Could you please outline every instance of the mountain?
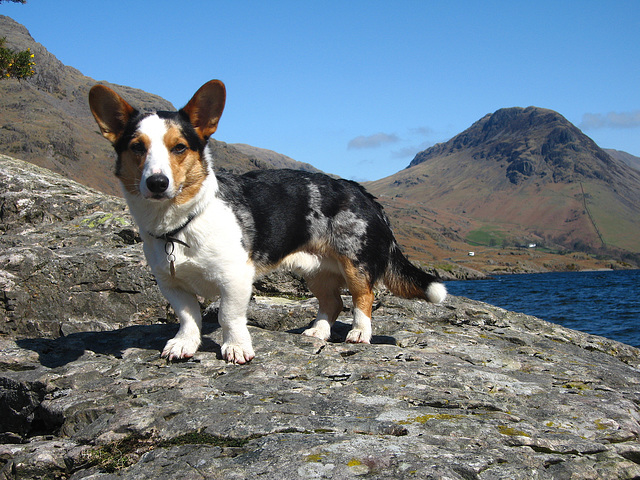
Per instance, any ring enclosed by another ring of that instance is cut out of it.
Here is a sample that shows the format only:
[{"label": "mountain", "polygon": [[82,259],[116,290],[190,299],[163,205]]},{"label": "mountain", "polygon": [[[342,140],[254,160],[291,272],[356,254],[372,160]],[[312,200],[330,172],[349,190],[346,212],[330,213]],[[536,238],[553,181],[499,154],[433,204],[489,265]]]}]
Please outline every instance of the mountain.
[{"label": "mountain", "polygon": [[[42,45],[34,40],[25,27],[6,16],[0,15],[0,37],[7,37],[7,48],[22,50],[30,48],[35,57],[35,76],[21,81],[10,79],[0,81],[0,143],[3,153],[22,159],[62,174],[70,178],[107,193],[120,195],[120,185],[113,174],[114,156],[113,149],[101,136],[89,109],[87,98],[89,89],[97,83],[108,85],[124,97],[135,107],[143,111],[176,109],[171,103],[158,96],[133,88],[97,81],[84,75],[74,68],[64,65]],[[210,144],[216,160],[215,169],[240,173],[260,168],[312,168],[283,156],[274,162],[257,152],[244,153],[233,146],[212,139]]]},{"label": "mountain", "polygon": [[453,229],[468,242],[489,245],[513,245],[533,243],[575,250],[600,251],[604,248],[640,252],[640,172],[605,151],[557,112],[536,107],[516,108],[501,109],[480,119],[467,129],[447,142],[438,144],[418,154],[406,169],[392,176],[367,184],[367,188],[392,209],[411,203],[419,211],[437,211],[440,223]]}]

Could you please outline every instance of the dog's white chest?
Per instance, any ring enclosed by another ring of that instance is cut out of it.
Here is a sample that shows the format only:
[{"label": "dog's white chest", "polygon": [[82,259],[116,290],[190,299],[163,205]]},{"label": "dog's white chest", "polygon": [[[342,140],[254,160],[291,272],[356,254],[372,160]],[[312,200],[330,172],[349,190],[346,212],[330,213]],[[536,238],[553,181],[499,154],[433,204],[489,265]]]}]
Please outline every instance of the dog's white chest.
[{"label": "dog's white chest", "polygon": [[146,258],[159,283],[175,288],[179,288],[209,298],[216,296],[219,292],[221,286],[233,280],[228,277],[234,273],[243,277],[254,274],[249,258],[249,254],[242,244],[242,231],[232,210],[221,201],[214,201],[183,230],[175,236],[182,242],[152,238],[146,238],[144,247]]}]

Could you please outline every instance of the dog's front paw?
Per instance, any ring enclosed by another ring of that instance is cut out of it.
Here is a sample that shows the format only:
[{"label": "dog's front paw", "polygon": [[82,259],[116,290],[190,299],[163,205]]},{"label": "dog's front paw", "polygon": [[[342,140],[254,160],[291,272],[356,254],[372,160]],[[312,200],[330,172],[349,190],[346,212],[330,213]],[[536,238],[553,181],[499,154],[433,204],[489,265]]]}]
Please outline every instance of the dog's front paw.
[{"label": "dog's front paw", "polygon": [[222,355],[225,360],[230,363],[239,364],[244,364],[252,360],[256,356],[252,348],[235,344],[223,344],[222,349]]},{"label": "dog's front paw", "polygon": [[223,326],[223,341],[221,351],[223,359],[230,363],[237,364],[244,364],[251,361],[255,357],[250,334],[246,326],[246,320],[235,322],[229,326]]},{"label": "dog's front paw", "polygon": [[346,339],[346,343],[360,343],[369,344],[371,339],[371,333],[365,331],[361,329],[357,329],[353,328],[347,335]]},{"label": "dog's front paw", "polygon": [[255,356],[255,354],[251,345],[252,344],[244,345],[228,343],[222,344],[222,356],[227,362],[235,364],[244,364],[251,361]]},{"label": "dog's front paw", "polygon": [[168,341],[161,355],[169,360],[178,360],[192,358],[200,345],[200,338],[182,337],[177,336]]}]

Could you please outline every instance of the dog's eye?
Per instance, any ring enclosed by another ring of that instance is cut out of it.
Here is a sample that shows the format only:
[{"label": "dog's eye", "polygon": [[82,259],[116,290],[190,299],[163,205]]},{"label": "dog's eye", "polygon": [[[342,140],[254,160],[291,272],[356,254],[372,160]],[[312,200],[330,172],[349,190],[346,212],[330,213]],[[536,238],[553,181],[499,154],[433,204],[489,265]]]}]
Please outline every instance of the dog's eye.
[{"label": "dog's eye", "polygon": [[139,155],[143,155],[147,152],[145,145],[141,142],[136,142],[130,145],[130,149],[134,154]]},{"label": "dog's eye", "polygon": [[176,154],[180,154],[184,153],[187,149],[187,146],[181,143],[179,143],[172,148],[172,153]]}]

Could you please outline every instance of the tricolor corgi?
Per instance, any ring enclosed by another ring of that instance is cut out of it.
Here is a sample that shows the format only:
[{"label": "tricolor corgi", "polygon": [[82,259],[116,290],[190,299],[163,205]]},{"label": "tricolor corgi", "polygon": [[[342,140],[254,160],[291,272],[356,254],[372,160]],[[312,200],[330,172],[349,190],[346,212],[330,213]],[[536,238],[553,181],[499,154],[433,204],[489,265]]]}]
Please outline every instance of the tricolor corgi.
[{"label": "tricolor corgi", "polygon": [[407,298],[421,298],[438,304],[446,298],[446,289],[441,281],[411,264],[401,252],[380,204],[357,183],[320,174],[289,170],[254,171],[241,175],[215,173],[207,139],[216,131],[225,104],[226,92],[223,82],[212,80],[201,87],[183,109],[176,112],[140,113],[109,87],[94,85],[89,94],[90,107],[102,133],[112,144],[117,154],[116,175],[121,182],[126,200],[144,243],[144,253],[163,294],[173,307],[180,321],[179,332],[165,346],[162,356],[170,360],[192,358],[201,343],[201,313],[197,295],[207,298],[220,297],[219,320],[223,332],[222,357],[229,362],[243,364],[253,359],[254,355],[246,314],[254,279],[278,267],[291,269],[302,275],[320,304],[317,318],[303,334],[326,340],[330,338],[331,328],[342,309],[341,288],[347,287],[353,299],[353,325],[345,340],[354,343],[369,343],[372,335],[371,318],[375,283],[382,282],[396,295]]}]

